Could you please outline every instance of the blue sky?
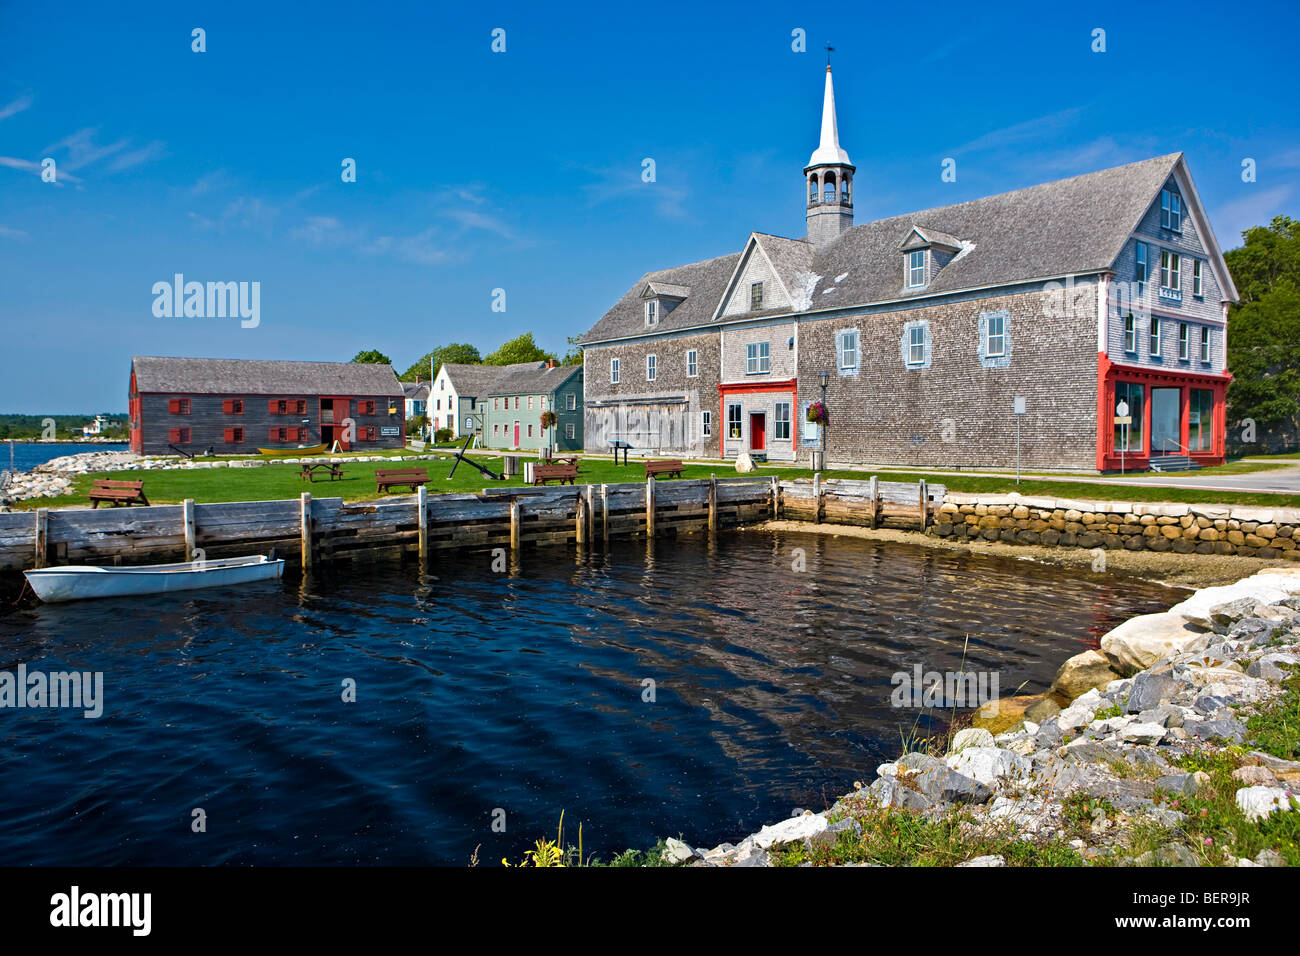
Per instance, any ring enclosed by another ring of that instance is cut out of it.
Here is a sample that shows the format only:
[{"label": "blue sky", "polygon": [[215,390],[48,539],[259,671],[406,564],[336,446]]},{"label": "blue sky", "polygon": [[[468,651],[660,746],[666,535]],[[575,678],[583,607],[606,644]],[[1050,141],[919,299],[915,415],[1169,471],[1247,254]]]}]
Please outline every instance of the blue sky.
[{"label": "blue sky", "polygon": [[[346,360],[363,347],[387,352],[400,371],[435,345],[468,340],[485,352],[525,330],[554,352],[593,323],[643,272],[739,250],[751,230],[803,236],[803,165],[817,143],[826,42],[833,44],[841,140],[857,166],[855,209],[858,222],[986,195],[1174,151],[1184,151],[1223,248],[1240,245],[1240,230],[1281,213],[1300,216],[1300,141],[1290,68],[1300,18],[1291,4],[1179,5],[1168,14],[1127,4],[997,6],[991,13],[947,5],[919,15],[916,5],[692,4],[608,5],[133,3],[70,7],[0,2],[0,411],[44,413],[124,409],[131,354]],[[261,325],[242,329],[237,319],[155,318],[151,287],[179,272],[189,280],[261,282]],[[59,182],[41,182],[39,163],[55,158]],[[357,182],[340,182],[343,158],[356,158]],[[957,159],[957,182],[940,181],[943,158]],[[1257,182],[1241,182],[1244,157],[1257,160]],[[207,52],[191,52],[192,28],[205,29]],[[791,51],[793,29],[806,30],[808,53]],[[657,182],[641,182],[641,161],[655,159]],[[1090,51],[1095,27],[1106,29],[1106,53]],[[492,29],[505,29],[506,53],[491,52]],[[506,312],[491,311],[495,288],[506,289]]]}]

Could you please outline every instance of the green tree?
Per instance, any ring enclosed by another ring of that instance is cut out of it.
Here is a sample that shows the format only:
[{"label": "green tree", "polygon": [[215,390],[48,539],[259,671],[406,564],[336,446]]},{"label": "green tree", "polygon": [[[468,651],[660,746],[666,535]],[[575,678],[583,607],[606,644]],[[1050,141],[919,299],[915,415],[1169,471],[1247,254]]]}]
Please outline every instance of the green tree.
[{"label": "green tree", "polygon": [[[1241,300],[1230,309],[1228,332],[1228,368],[1235,377],[1229,388],[1230,424],[1253,418],[1261,432],[1271,433],[1272,441],[1260,436],[1272,450],[1300,447],[1300,223],[1286,216],[1276,216],[1268,227],[1253,227],[1244,233],[1245,244],[1224,254]],[[1239,437],[1240,430],[1230,429],[1230,441]]]},{"label": "green tree", "polygon": [[483,364],[492,365],[504,365],[531,362],[555,361],[556,357],[551,353],[544,351],[536,345],[533,334],[529,331],[509,341],[483,359]]},{"label": "green tree", "polygon": [[475,346],[464,343],[452,343],[447,345],[440,346],[425,355],[404,372],[399,378],[404,381],[432,381],[443,364],[482,364],[483,360],[479,351]]},{"label": "green tree", "polygon": [[567,366],[578,366],[583,364],[583,354],[582,350],[578,345],[578,336],[569,336],[566,340],[569,347],[561,361],[561,364]]},{"label": "green tree", "polygon": [[389,357],[377,350],[370,349],[361,351],[351,360],[352,363],[363,364],[382,364],[391,365],[392,361]]}]

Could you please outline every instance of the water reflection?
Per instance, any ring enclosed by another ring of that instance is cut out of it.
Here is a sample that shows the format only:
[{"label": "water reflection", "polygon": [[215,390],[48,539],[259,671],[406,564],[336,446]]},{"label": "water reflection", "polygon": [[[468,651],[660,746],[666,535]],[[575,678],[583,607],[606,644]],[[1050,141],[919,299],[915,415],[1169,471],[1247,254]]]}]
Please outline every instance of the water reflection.
[{"label": "water reflection", "polygon": [[[0,618],[0,662],[105,672],[105,718],[93,722],[62,713],[1,713],[0,775],[24,785],[0,788],[0,846],[11,860],[39,863],[464,863],[477,844],[485,861],[518,855],[535,837],[552,831],[561,808],[603,855],[683,831],[695,843],[717,842],[843,791],[898,749],[900,735],[942,719],[890,707],[891,675],[898,671],[996,670],[1003,691],[1043,689],[1062,660],[1127,616],[1166,608],[1181,596],[1169,589],[997,558],[820,535],[745,532],[617,542],[612,548],[526,550],[494,573],[491,553],[433,557],[423,574],[417,562],[319,566],[312,575],[248,593],[204,592],[134,601],[23,607]],[[220,839],[179,839],[174,828],[198,804],[223,821]],[[508,810],[508,833],[491,832],[493,809]],[[357,703],[339,700],[343,680],[356,680]],[[654,681],[654,701],[644,700],[645,680]]]}]

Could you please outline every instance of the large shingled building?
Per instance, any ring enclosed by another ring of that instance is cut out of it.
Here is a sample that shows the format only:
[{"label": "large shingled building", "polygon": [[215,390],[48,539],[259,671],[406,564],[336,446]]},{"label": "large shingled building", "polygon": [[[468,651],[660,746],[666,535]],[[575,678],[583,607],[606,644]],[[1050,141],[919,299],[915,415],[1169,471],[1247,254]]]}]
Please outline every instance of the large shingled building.
[{"label": "large shingled building", "polygon": [[[1237,294],[1181,153],[970,201],[853,225],[854,166],[839,143],[832,78],[827,67],[820,143],[804,170],[808,234],[800,240],[752,232],[741,252],[646,274],[584,334],[586,447],[597,452],[619,438],[646,452],[730,458],[744,451],[776,460],[807,460],[803,452],[824,449],[829,462],[999,467],[1023,466],[1036,469],[1110,469],[1222,462],[1224,454],[1227,308]],[[821,399],[823,378],[829,419],[825,431],[806,421],[808,404]]]},{"label": "large shingled building", "polygon": [[341,450],[404,447],[404,392],[390,365],[348,363],[136,356],[132,361],[129,396],[130,448],[138,454],[204,453],[229,454],[255,453],[259,447],[284,448],[338,443]]}]

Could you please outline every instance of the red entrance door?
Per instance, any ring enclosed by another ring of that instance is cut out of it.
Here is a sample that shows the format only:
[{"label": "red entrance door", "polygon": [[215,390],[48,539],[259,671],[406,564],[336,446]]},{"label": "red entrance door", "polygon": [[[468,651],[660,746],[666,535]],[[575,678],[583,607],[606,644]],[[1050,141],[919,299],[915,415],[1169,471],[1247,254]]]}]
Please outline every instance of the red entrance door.
[{"label": "red entrance door", "polygon": [[517,421],[514,422],[514,436],[513,447],[518,448],[520,443],[520,423]]},{"label": "red entrance door", "polygon": [[765,451],[765,413],[751,413],[750,418],[750,451]]}]

